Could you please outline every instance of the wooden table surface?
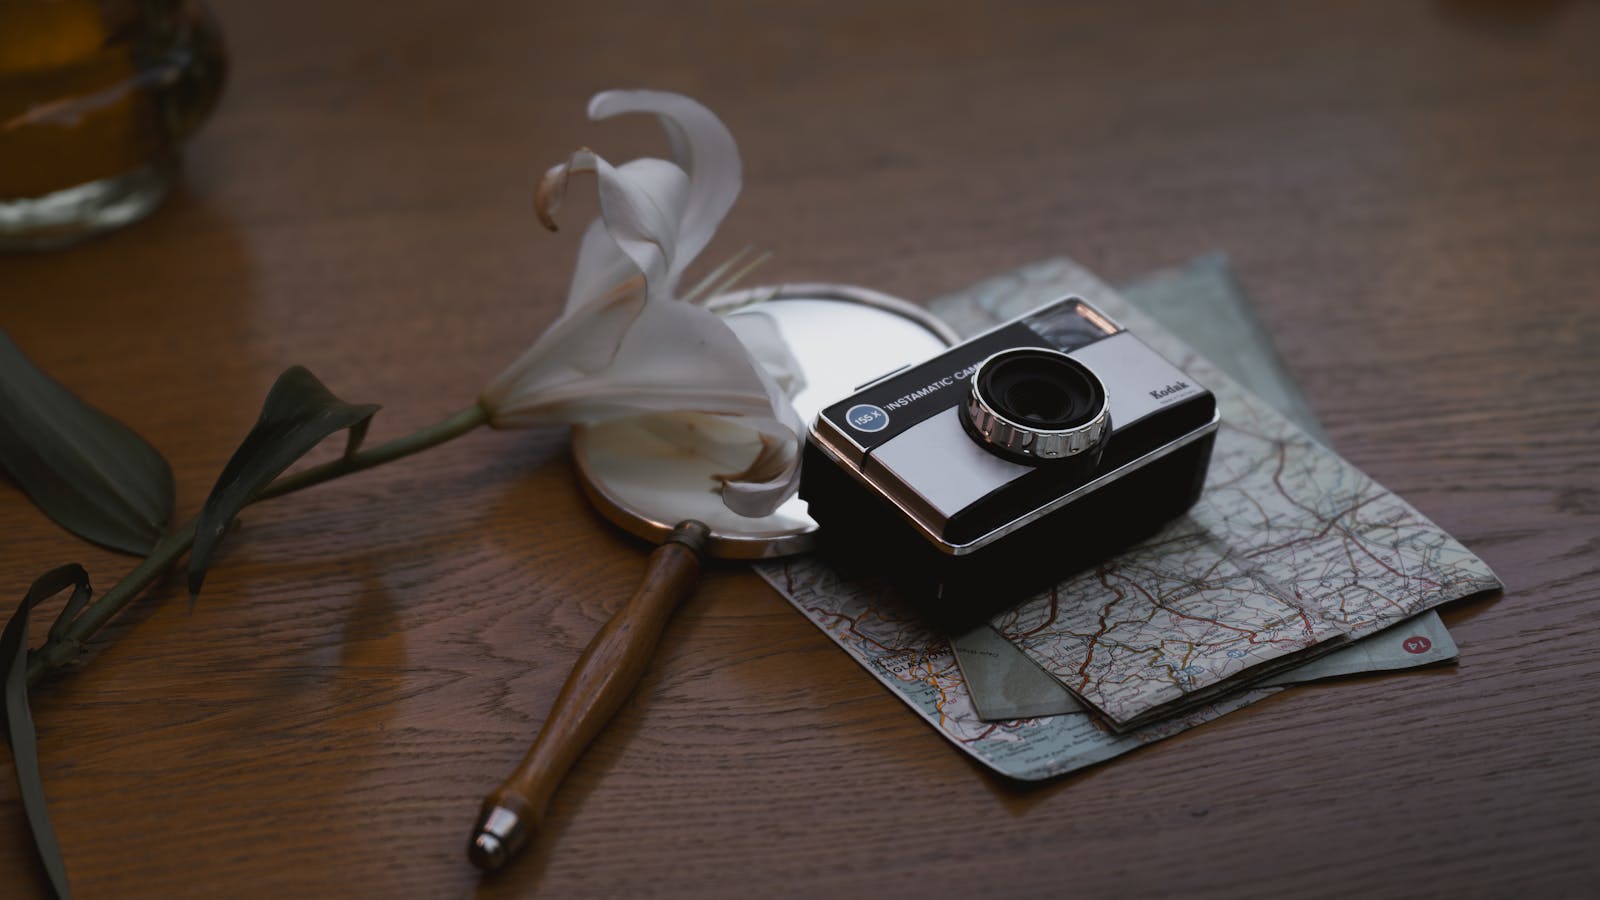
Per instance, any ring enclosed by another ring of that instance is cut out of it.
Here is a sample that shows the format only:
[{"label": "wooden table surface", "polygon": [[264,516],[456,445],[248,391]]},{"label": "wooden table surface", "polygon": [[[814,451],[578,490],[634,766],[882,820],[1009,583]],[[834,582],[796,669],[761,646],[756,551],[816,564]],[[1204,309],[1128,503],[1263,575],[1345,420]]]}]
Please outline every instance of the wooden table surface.
[{"label": "wooden table surface", "polygon": [[[1463,654],[1457,667],[1297,689],[1106,765],[1042,786],[1016,787],[971,764],[747,570],[719,567],[675,619],[639,692],[575,768],[535,849],[510,873],[481,883],[462,851],[479,799],[523,753],[580,649],[642,573],[645,549],[599,520],[577,492],[560,430],[476,433],[427,454],[247,511],[191,612],[177,577],[159,584],[106,631],[80,666],[34,691],[44,781],[80,897],[801,895],[1600,896],[1600,609],[1600,412],[1600,3],[1582,2],[1020,4],[824,3],[223,2],[214,3],[232,46],[232,77],[218,114],[189,148],[181,190],[148,222],[64,252],[0,258],[0,323],[37,362],[150,439],[174,464],[182,517],[195,511],[280,370],[305,363],[347,400],[383,402],[373,438],[401,435],[463,406],[554,317],[590,205],[576,204],[559,236],[538,229],[529,203],[537,174],[582,144],[619,160],[666,151],[651,120],[585,121],[587,96],[613,86],[690,92],[723,116],[743,148],[747,189],[705,260],[750,244],[776,253],[757,280],[836,280],[924,300],[1020,263],[1065,253],[1112,280],[1225,250],[1341,452],[1476,550],[1508,584],[1506,594],[1445,613]],[[103,590],[132,565],[51,526],[10,483],[0,485],[0,595],[17,598],[43,568],[81,560]],[[7,896],[42,891],[9,775],[0,790],[0,881]]]}]

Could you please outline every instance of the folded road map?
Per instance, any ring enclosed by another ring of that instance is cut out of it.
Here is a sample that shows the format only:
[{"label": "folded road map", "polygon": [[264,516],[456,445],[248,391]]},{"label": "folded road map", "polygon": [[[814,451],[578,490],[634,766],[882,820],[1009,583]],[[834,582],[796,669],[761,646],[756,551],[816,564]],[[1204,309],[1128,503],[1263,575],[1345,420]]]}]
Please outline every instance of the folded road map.
[{"label": "folded road map", "polygon": [[1045,778],[1089,765],[1236,709],[1283,688],[1249,683],[1325,650],[1378,632],[1450,600],[1500,587],[1491,571],[1442,530],[1235,382],[1088,273],[1066,260],[1052,260],[997,277],[930,306],[960,331],[971,333],[1065,294],[1080,295],[1115,317],[1213,391],[1223,414],[1205,493],[1192,511],[1146,542],[1093,570],[1077,575],[993,620],[992,627],[1066,687],[1093,715],[1069,714],[988,723],[978,716],[948,640],[888,603],[883,585],[845,579],[816,556],[758,564],[756,569],[801,611],[958,746],[1003,774],[1020,779]]}]

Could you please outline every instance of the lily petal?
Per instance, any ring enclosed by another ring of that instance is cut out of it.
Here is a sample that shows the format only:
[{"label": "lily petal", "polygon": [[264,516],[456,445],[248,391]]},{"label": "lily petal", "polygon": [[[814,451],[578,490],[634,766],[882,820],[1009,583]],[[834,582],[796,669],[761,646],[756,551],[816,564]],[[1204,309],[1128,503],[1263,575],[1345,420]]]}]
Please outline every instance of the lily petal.
[{"label": "lily petal", "polygon": [[761,450],[744,470],[721,477],[724,483],[722,494],[724,504],[740,515],[757,518],[768,515],[798,490],[800,471],[800,457],[799,448],[803,427],[790,404],[780,398],[774,405],[783,419],[748,417],[739,421],[758,433],[761,439]]},{"label": "lily petal", "polygon": [[[687,97],[635,90],[597,95],[589,110],[596,120],[625,112],[655,112],[666,129],[676,163],[644,158],[616,167],[586,148],[546,172],[534,198],[541,221],[551,228],[574,175],[595,175],[601,217],[585,231],[564,312],[533,345],[487,387],[480,399],[496,428],[576,423],[597,424],[618,419],[662,421],[663,439],[720,467],[743,469],[717,476],[724,505],[742,516],[765,517],[794,492],[798,478],[801,423],[787,397],[804,386],[800,370],[772,319],[753,311],[726,319],[696,304],[676,301],[676,287],[684,269],[705,246],[740,190],[741,168],[732,136],[713,114]],[[713,286],[738,271],[731,265],[715,274]]]},{"label": "lily petal", "polygon": [[547,227],[554,227],[553,214],[564,198],[568,182],[574,174],[593,172],[596,176],[602,220],[613,242],[657,290],[670,290],[667,275],[677,253],[678,221],[686,200],[688,184],[686,173],[670,162],[648,158],[635,160],[616,168],[589,149],[575,151],[567,163],[548,169],[536,196],[536,206]]},{"label": "lily petal", "polygon": [[564,307],[564,313],[569,313],[588,302],[611,295],[623,284],[634,283],[643,293],[643,280],[638,268],[628,256],[622,252],[610,235],[602,219],[596,219],[587,227],[581,242],[577,262]]},{"label": "lily petal", "polygon": [[748,310],[743,312],[722,317],[722,321],[732,330],[760,367],[772,379],[784,398],[793,398],[807,385],[803,370],[773,318],[761,310]]},{"label": "lily petal", "polygon": [[590,150],[580,150],[569,161],[546,172],[545,183],[552,187],[539,193],[548,210],[558,206],[573,173],[592,172],[596,175],[602,219],[586,231],[578,266],[565,311],[535,343],[493,381],[479,399],[498,421],[505,418],[504,410],[518,406],[513,398],[536,389],[556,370],[573,376],[598,374],[615,359],[623,339],[644,306],[652,284],[661,285],[675,245],[676,227],[672,215],[680,211],[686,196],[687,178],[673,163],[645,158],[615,168]]},{"label": "lily petal", "polygon": [[675,412],[634,418],[627,420],[680,452],[728,470],[728,474],[712,474],[709,487],[717,491],[728,509],[746,518],[760,518],[770,514],[794,493],[799,477],[798,455],[791,425],[785,425],[775,419],[739,418],[687,412]]},{"label": "lily petal", "polygon": [[[609,295],[625,282],[639,276],[641,271],[636,260],[621,247],[610,220],[606,218],[605,194],[601,193],[602,217],[592,222],[586,230],[565,307],[568,311],[588,300]],[[672,250],[677,244],[676,217],[680,215],[686,198],[687,177],[671,163],[653,159],[639,159],[615,168],[615,173],[625,184],[617,189],[643,195],[639,203],[647,202],[661,211],[668,221],[654,225],[659,231],[657,245],[661,247],[670,262]],[[669,289],[660,281],[667,276],[653,274],[658,291],[665,292]],[[647,281],[651,280],[652,274],[646,274]]]},{"label": "lily petal", "polygon": [[[639,302],[636,294],[566,324],[560,334],[548,332],[485,392],[484,402],[496,427],[521,427],[562,423],[595,423],[638,414],[684,410],[732,416],[772,418],[773,395],[787,407],[780,390],[751,359],[744,346],[719,316],[698,307],[674,302]],[[595,369],[596,350],[610,349],[602,368]]]},{"label": "lily petal", "polygon": [[605,91],[592,98],[589,107],[590,119],[600,120],[627,113],[642,112],[656,114],[666,132],[674,160],[689,176],[689,196],[679,224],[679,245],[667,289],[675,291],[678,278],[709,242],[742,188],[742,163],[732,135],[719,118],[706,107],[686,96],[654,90]]},{"label": "lily petal", "polygon": [[638,317],[645,302],[644,280],[635,271],[632,282],[620,284],[611,294],[584,303],[580,309],[571,308],[486,387],[479,402],[489,412],[492,426],[502,428],[549,423],[528,416],[524,411],[542,393],[567,381],[592,377],[602,372],[617,357],[623,337]]}]

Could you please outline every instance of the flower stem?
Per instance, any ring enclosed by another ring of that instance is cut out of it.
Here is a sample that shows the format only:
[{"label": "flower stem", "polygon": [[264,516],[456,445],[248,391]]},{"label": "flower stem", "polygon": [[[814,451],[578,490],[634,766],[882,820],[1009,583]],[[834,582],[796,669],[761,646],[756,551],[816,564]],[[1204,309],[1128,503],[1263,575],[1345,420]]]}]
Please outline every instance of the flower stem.
[{"label": "flower stem", "polygon": [[346,475],[414,454],[450,440],[487,423],[489,414],[483,406],[475,404],[434,425],[405,436],[275,480],[260,491],[251,501],[264,500],[291,493]]},{"label": "flower stem", "polygon": [[[143,561],[73,620],[60,641],[50,641],[29,655],[27,673],[28,686],[36,684],[46,672],[74,658],[84,643],[190,550],[194,542],[198,517],[193,517],[182,527],[162,540]],[[489,412],[480,404],[475,404],[435,424],[410,434],[274,480],[251,499],[252,503],[288,494],[426,450],[473,430],[489,421]]]}]

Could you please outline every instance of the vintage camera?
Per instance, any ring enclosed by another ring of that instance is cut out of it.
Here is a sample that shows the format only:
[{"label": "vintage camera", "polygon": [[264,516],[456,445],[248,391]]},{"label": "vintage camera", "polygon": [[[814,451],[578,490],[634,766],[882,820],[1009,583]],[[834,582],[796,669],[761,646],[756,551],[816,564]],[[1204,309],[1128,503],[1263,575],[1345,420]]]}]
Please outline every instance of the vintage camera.
[{"label": "vintage camera", "polygon": [[889,373],[822,411],[811,427],[804,457],[800,492],[831,551],[900,583],[936,624],[962,628],[1150,534],[1198,500],[1220,419],[1214,395],[1096,308],[1078,298],[1065,298],[989,331],[920,364]]}]

